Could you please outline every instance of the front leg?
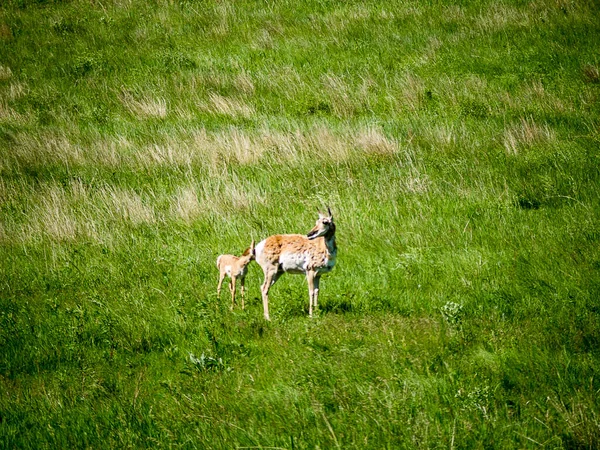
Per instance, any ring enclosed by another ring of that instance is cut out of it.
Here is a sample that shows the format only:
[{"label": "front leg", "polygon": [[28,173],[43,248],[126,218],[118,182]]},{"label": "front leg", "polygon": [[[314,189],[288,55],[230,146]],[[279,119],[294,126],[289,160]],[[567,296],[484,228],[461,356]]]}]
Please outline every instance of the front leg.
[{"label": "front leg", "polygon": [[230,285],[230,290],[232,298],[232,301],[231,310],[233,310],[235,305],[236,284],[236,277],[232,275]]},{"label": "front leg", "polygon": [[317,312],[318,304],[319,287],[320,281],[320,274],[316,273],[314,278],[313,295],[313,301],[314,305],[315,313]]},{"label": "front leg", "polygon": [[245,308],[245,277],[240,277],[241,290],[242,304],[242,310],[246,309]]},{"label": "front leg", "polygon": [[310,270],[306,272],[306,276],[308,285],[309,297],[309,317],[311,317],[312,319],[313,313],[314,294],[315,278],[315,272],[311,270]]}]

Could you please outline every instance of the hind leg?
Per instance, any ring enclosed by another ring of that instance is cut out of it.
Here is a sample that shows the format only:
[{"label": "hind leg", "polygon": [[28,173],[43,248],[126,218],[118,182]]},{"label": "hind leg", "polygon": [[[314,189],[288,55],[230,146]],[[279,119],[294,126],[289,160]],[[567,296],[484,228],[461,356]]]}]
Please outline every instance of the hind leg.
[{"label": "hind leg", "polygon": [[221,289],[224,278],[225,278],[225,274],[223,273],[221,273],[217,288],[217,294],[219,299],[220,299]]},{"label": "hind leg", "polygon": [[263,303],[264,314],[265,320],[270,320],[269,314],[268,301],[268,293],[271,286],[276,282],[280,275],[277,270],[277,266],[269,266],[266,268],[263,267],[264,275],[264,281],[261,287],[261,291]]}]

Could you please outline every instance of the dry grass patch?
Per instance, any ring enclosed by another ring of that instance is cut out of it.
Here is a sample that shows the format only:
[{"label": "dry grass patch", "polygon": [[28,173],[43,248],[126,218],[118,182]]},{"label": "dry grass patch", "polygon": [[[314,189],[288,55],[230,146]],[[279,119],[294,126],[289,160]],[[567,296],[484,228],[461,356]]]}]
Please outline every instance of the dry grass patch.
[{"label": "dry grass patch", "polygon": [[292,163],[292,164],[299,163],[301,154],[301,150],[298,146],[298,142],[301,138],[298,131],[286,133],[279,132],[274,130],[264,129],[259,134],[257,138],[257,143],[265,150],[263,151],[273,157],[276,161]]},{"label": "dry grass patch", "polygon": [[575,108],[573,100],[566,94],[564,99],[552,92],[548,92],[541,81],[536,80],[520,89],[517,93],[511,94],[507,92],[503,92],[498,95],[497,101],[505,110],[516,111],[520,111],[524,114],[532,110],[537,110],[547,112],[555,112],[566,113],[573,112]]},{"label": "dry grass patch", "polygon": [[425,138],[430,141],[435,148],[440,148],[444,149],[456,145],[458,138],[457,124],[441,123],[423,128]]},{"label": "dry grass patch", "polygon": [[473,28],[481,33],[492,33],[500,31],[510,26],[528,27],[532,25],[532,20],[525,10],[516,8],[503,3],[492,3],[488,8],[484,8],[480,16],[476,18]]},{"label": "dry grass patch", "polygon": [[5,23],[0,23],[0,40],[7,41],[11,40],[13,37],[11,28]]},{"label": "dry grass patch", "polygon": [[326,94],[329,99],[334,114],[338,117],[345,118],[353,116],[359,108],[353,94],[355,90],[341,77],[330,73],[322,76],[322,83]]},{"label": "dry grass patch", "polygon": [[555,136],[554,131],[550,129],[547,125],[542,125],[538,124],[531,118],[521,118],[520,122],[515,124],[509,125],[504,131],[503,142],[505,149],[508,154],[516,155],[523,149],[528,148],[536,144],[547,142],[552,140]]},{"label": "dry grass patch", "polygon": [[172,212],[176,217],[185,221],[190,221],[199,216],[206,213],[212,213],[227,219],[231,214],[249,210],[256,206],[266,204],[267,196],[257,185],[236,176],[223,175],[202,183],[197,186],[190,185],[180,188],[175,198],[179,205],[174,205]]},{"label": "dry grass patch", "polygon": [[145,167],[162,166],[191,166],[193,156],[187,148],[174,142],[170,142],[165,144],[152,144],[145,147],[136,153],[136,160],[140,165]]},{"label": "dry grass patch", "polygon": [[253,43],[251,45],[254,50],[262,51],[272,49],[274,46],[274,40],[269,30],[261,29],[256,33],[248,39]]},{"label": "dry grass patch", "polygon": [[421,78],[411,73],[405,73],[394,80],[392,88],[394,92],[394,95],[389,97],[389,100],[393,106],[393,110],[399,113],[406,112],[416,112],[422,105],[425,94],[425,84]]},{"label": "dry grass patch", "polygon": [[252,137],[248,133],[236,128],[235,128],[214,137],[219,146],[219,152],[227,157],[232,157],[238,162],[244,164],[249,164],[258,163],[265,150],[265,148],[258,143],[256,139]]},{"label": "dry grass patch", "polygon": [[318,18],[323,24],[329,35],[333,36],[342,32],[350,25],[354,22],[375,21],[388,21],[396,18],[396,12],[378,8],[374,9],[367,4],[359,3],[355,4],[345,3],[340,3],[340,7]]},{"label": "dry grass patch", "polygon": [[256,80],[258,84],[262,86],[266,89],[275,92],[282,100],[293,101],[305,92],[311,89],[304,81],[300,73],[292,66],[282,66],[260,73]]},{"label": "dry grass patch", "polygon": [[398,148],[398,144],[387,137],[379,129],[372,127],[367,127],[367,128],[360,130],[356,133],[355,140],[357,146],[366,153],[371,154],[387,155],[395,153]]},{"label": "dry grass patch", "polygon": [[55,185],[48,185],[39,194],[39,203],[32,209],[30,217],[29,226],[24,228],[25,238],[32,238],[35,236],[45,236],[57,241],[73,240],[80,236],[88,234],[83,222],[77,219],[75,215],[75,205],[71,197],[62,187]]},{"label": "dry grass patch", "polygon": [[231,127],[230,129],[215,133],[208,133],[205,129],[201,129],[193,133],[193,141],[191,151],[196,161],[202,161],[202,163],[214,169],[218,168],[222,162],[229,163],[251,164],[258,163],[266,149],[256,137],[238,128]]},{"label": "dry grass patch", "polygon": [[523,109],[523,104],[529,110],[533,108],[543,111],[553,112],[571,112],[575,109],[572,100],[570,99],[566,101],[552,93],[547,91],[541,81],[538,80],[528,85],[519,93],[515,99],[510,99],[509,103],[512,108],[517,109]]},{"label": "dry grass patch", "polygon": [[0,168],[8,169],[46,164],[53,164],[69,167],[98,166],[119,171],[124,167],[151,169],[157,167],[166,167],[187,170],[193,167],[205,167],[217,174],[228,164],[240,164],[244,165],[263,164],[267,161],[291,164],[301,164],[309,158],[328,161],[342,161],[361,154],[376,154],[383,155],[396,153],[400,144],[388,137],[377,126],[367,126],[336,131],[324,126],[316,126],[306,129],[295,129],[282,131],[266,128],[250,131],[236,127],[210,132],[203,128],[179,133],[157,142],[139,146],[123,136],[100,139],[85,146],[71,141],[60,133],[45,134],[44,139],[22,134],[16,135],[16,143],[5,158],[0,160]]},{"label": "dry grass patch", "polygon": [[236,76],[234,80],[234,85],[238,91],[244,94],[249,95],[253,94],[255,90],[254,82],[251,76],[247,72],[243,71]]},{"label": "dry grass patch", "polygon": [[110,218],[112,221],[121,222],[125,221],[133,225],[152,224],[157,222],[157,216],[154,208],[138,194],[131,190],[112,187],[108,187],[101,190],[99,194],[99,198],[104,210],[107,214],[106,219]]},{"label": "dry grass patch", "polygon": [[31,134],[19,133],[14,136],[14,144],[10,147],[9,151],[0,161],[0,167],[10,168],[14,165],[19,166],[37,166],[41,164],[60,164],[68,167],[73,165],[80,164],[85,161],[85,153],[81,147],[69,141],[65,134],[49,132],[45,134],[38,134],[37,137]]},{"label": "dry grass patch", "polygon": [[397,142],[385,136],[381,130],[372,126],[337,133],[326,127],[317,126],[305,131],[297,129],[286,132],[282,132],[270,129],[264,129],[254,133],[250,133],[234,128],[215,134],[209,134],[203,130],[196,133],[194,138],[197,148],[193,153],[201,153],[203,159],[215,169],[222,162],[230,163],[235,162],[242,164],[258,164],[266,158],[282,163],[299,164],[308,159],[329,160],[338,161],[347,160],[358,153],[375,154],[392,154],[396,152],[399,146]]},{"label": "dry grass patch", "polygon": [[583,67],[582,71],[585,82],[597,84],[600,83],[600,71],[597,66],[589,64],[587,64]]},{"label": "dry grass patch", "polygon": [[307,148],[306,157],[314,157],[336,161],[347,160],[351,153],[351,146],[347,139],[342,138],[325,127],[319,127],[302,136],[301,144]]},{"label": "dry grass patch", "polygon": [[107,139],[96,141],[89,150],[89,158],[92,163],[103,166],[115,169],[119,168],[124,164],[132,163],[133,157],[133,149],[134,145],[125,136],[117,136],[111,139]]},{"label": "dry grass patch", "polygon": [[600,445],[600,415],[597,410],[597,404],[596,399],[588,399],[584,393],[578,392],[566,405],[564,400],[556,398],[549,398],[548,402],[556,411],[561,422],[562,428],[570,432],[573,446],[583,448],[598,448]]},{"label": "dry grass patch", "polygon": [[489,87],[487,81],[483,78],[476,75],[470,75],[464,78],[453,78],[445,76],[441,77],[435,87],[436,94],[443,98],[446,105],[451,108],[464,109],[464,105],[472,105],[469,109],[473,109],[474,105],[478,105],[478,111],[470,111],[471,114],[474,113],[482,115],[486,115],[491,112],[489,105]]},{"label": "dry grass patch", "polygon": [[27,92],[27,85],[23,83],[17,82],[11,82],[11,83],[6,90],[3,95],[6,101],[13,101],[18,99],[24,96]]},{"label": "dry grass patch", "polygon": [[430,188],[431,184],[430,179],[428,175],[415,168],[411,168],[411,169],[407,176],[402,179],[402,184],[405,191],[409,193],[424,194],[428,192]]},{"label": "dry grass patch", "polygon": [[218,37],[222,38],[228,35],[231,27],[231,22],[235,19],[236,13],[235,9],[234,4],[224,3],[218,3],[216,7],[213,8],[216,17],[214,18],[213,27],[209,30],[212,35]]},{"label": "dry grass patch", "polygon": [[258,187],[251,184],[242,182],[239,179],[237,183],[226,183],[223,190],[224,194],[223,198],[226,199],[228,206],[234,210],[245,210],[257,204],[264,204],[266,201],[266,196]]},{"label": "dry grass patch", "polygon": [[19,113],[6,104],[4,100],[0,100],[0,121],[16,124],[25,124],[27,121],[27,117]]},{"label": "dry grass patch", "polygon": [[188,224],[200,216],[203,210],[195,189],[191,186],[190,186],[180,188],[174,197],[171,208],[171,214],[177,218],[182,220]]},{"label": "dry grass patch", "polygon": [[149,118],[166,118],[168,111],[166,99],[148,97],[136,98],[131,94],[125,91],[123,91],[121,95],[121,102],[130,113],[135,116],[142,119]]},{"label": "dry grass patch", "polygon": [[9,67],[1,65],[0,66],[0,81],[5,81],[11,78],[12,76],[12,71]]},{"label": "dry grass patch", "polygon": [[225,97],[215,93],[210,93],[209,96],[208,102],[200,105],[200,108],[214,115],[221,115],[236,118],[240,117],[245,118],[251,118],[255,113],[254,108],[240,99],[229,97]]}]

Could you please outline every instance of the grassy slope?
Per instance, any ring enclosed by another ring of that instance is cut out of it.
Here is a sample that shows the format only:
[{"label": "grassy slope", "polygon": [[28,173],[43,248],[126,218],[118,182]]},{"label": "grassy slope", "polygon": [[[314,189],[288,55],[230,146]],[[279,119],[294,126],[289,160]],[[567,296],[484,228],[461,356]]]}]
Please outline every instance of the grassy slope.
[{"label": "grassy slope", "polygon": [[[118,447],[129,446],[342,448],[421,447],[532,447],[593,448],[600,445],[599,368],[599,201],[598,121],[600,12],[594,2],[469,2],[468,6],[449,3],[281,2],[35,2],[15,0],[0,8],[0,445],[4,447]],[[240,252],[251,241],[277,232],[303,232],[312,226],[317,206],[331,205],[338,223],[340,255],[335,271],[322,281],[320,318],[307,320],[307,290],[301,277],[283,277],[272,290],[272,324],[262,321],[259,298],[260,268],[251,267],[249,309],[229,312],[227,295],[217,303],[215,258],[221,252]]]}]

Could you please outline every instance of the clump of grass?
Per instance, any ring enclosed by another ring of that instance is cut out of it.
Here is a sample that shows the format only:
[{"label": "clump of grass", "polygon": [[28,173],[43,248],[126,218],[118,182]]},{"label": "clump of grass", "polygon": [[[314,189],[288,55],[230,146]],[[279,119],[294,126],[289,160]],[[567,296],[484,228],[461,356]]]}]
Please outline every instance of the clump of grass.
[{"label": "clump of grass", "polygon": [[[239,99],[224,97],[214,93],[210,93],[209,96],[209,103],[202,107],[212,114],[227,116],[233,118],[251,118],[255,113],[253,108]],[[242,86],[243,89],[247,89],[249,86]]]},{"label": "clump of grass", "polygon": [[165,118],[168,112],[167,101],[163,98],[155,98],[151,96],[144,96],[137,98],[131,93],[124,91],[121,96],[121,101],[125,107],[131,114],[140,119],[157,118]]},{"label": "clump of grass", "polygon": [[189,186],[180,189],[173,200],[172,204],[173,214],[177,217],[186,222],[189,223],[199,217],[202,211],[202,207],[198,198],[198,196],[193,186]]},{"label": "clump of grass", "polygon": [[12,76],[12,70],[8,67],[1,65],[0,66],[0,81],[4,81],[9,80]]},{"label": "clump of grass", "polygon": [[588,64],[584,66],[583,71],[583,75],[585,80],[589,83],[593,83],[595,84],[600,83],[600,71],[597,66]]},{"label": "clump of grass", "polygon": [[507,127],[505,130],[503,142],[507,153],[515,155],[521,150],[537,144],[554,141],[554,136],[552,130],[547,126],[537,124],[530,118],[521,118],[520,123]]}]

